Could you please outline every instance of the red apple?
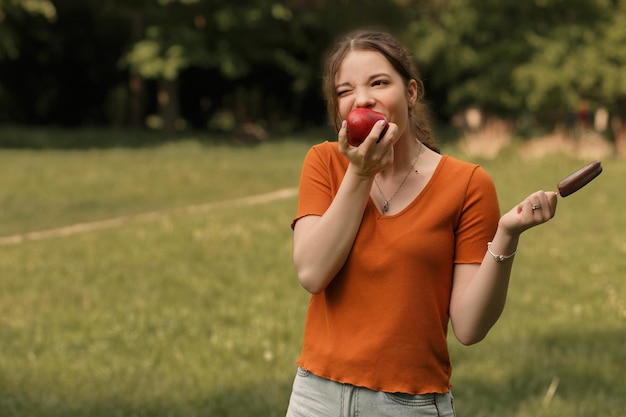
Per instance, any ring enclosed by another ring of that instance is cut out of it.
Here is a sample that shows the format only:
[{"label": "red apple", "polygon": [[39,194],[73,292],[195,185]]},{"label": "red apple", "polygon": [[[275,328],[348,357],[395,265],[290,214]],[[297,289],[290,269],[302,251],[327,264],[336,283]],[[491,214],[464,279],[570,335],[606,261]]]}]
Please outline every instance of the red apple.
[{"label": "red apple", "polygon": [[[353,146],[358,146],[366,139],[376,122],[383,120],[387,121],[385,115],[379,112],[371,110],[367,108],[356,108],[350,112],[347,118],[347,128],[348,142]],[[378,140],[380,141],[388,129],[388,125],[386,124]]]}]

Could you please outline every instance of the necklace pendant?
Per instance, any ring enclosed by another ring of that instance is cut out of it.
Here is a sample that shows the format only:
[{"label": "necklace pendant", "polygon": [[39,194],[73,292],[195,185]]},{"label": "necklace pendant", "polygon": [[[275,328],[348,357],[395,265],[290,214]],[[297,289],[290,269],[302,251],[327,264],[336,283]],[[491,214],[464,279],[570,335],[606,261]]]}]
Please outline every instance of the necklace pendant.
[{"label": "necklace pendant", "polygon": [[385,200],[383,206],[383,214],[386,214],[388,212],[389,208],[389,201]]}]

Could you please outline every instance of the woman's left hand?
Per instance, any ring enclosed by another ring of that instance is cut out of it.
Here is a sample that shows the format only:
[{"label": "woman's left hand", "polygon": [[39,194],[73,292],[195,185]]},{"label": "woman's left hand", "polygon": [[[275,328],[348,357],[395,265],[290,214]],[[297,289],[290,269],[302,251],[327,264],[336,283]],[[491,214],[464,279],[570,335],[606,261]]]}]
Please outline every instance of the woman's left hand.
[{"label": "woman's left hand", "polygon": [[502,216],[500,220],[500,226],[513,235],[518,235],[528,229],[548,221],[555,215],[557,203],[557,192],[552,192],[538,191],[530,195],[507,213]]}]

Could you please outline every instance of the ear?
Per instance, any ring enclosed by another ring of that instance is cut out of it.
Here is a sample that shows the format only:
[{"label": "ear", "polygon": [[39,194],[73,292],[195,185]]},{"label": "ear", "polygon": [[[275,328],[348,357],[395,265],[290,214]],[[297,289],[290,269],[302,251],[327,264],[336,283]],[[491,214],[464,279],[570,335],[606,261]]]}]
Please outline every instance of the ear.
[{"label": "ear", "polygon": [[414,79],[410,79],[408,83],[407,88],[407,97],[409,108],[412,108],[416,101],[418,96],[418,87],[417,83]]}]

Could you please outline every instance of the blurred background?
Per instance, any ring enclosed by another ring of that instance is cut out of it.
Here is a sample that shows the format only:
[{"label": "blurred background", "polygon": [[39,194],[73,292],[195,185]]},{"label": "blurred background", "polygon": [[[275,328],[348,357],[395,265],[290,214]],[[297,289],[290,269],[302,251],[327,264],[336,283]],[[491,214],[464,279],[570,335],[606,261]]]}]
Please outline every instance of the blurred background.
[{"label": "blurred background", "polygon": [[301,344],[309,296],[294,277],[291,228],[301,163],[312,144],[337,137],[327,122],[320,86],[324,53],[337,37],[360,26],[378,26],[393,32],[411,49],[423,76],[442,152],[483,166],[495,181],[502,209],[508,209],[534,190],[547,189],[591,159],[602,159],[604,174],[578,194],[560,200],[557,219],[523,236],[505,314],[484,343],[469,349],[449,338],[454,367],[455,402],[463,415],[477,417],[624,417],[626,408],[626,280],[626,195],[623,191],[626,167],[626,0],[0,0],[0,417],[197,417],[284,416]]},{"label": "blurred background", "polygon": [[375,25],[392,31],[410,47],[425,79],[428,99],[441,126],[523,137],[558,134],[560,138],[579,137],[586,132],[603,139],[614,153],[623,154],[626,131],[626,3],[622,0],[361,0],[80,0],[1,0],[0,5],[0,126],[108,127],[158,130],[170,135],[192,130],[224,134],[248,140],[260,140],[268,134],[283,134],[327,125],[320,89],[321,66],[326,49],[338,35],[359,27]]}]

